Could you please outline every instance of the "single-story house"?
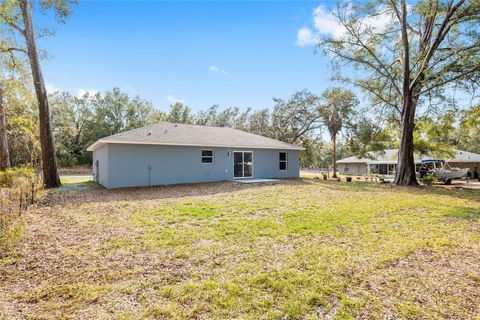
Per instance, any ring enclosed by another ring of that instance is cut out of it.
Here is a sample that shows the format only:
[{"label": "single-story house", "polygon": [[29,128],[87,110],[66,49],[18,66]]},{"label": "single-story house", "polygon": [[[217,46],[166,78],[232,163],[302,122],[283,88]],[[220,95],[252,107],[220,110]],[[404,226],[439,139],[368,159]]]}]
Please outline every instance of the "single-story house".
[{"label": "single-story house", "polygon": [[[398,149],[386,149],[383,154],[381,152],[369,154],[369,157],[362,158],[355,156],[350,157],[337,161],[340,174],[347,175],[356,175],[375,174],[394,175],[396,170],[398,154]],[[472,173],[475,169],[480,170],[480,154],[459,150],[455,150],[455,156],[452,158],[444,160],[452,167],[469,168]],[[418,168],[421,164],[421,160],[433,158],[428,156],[421,156],[415,155],[414,158]]]},{"label": "single-story house", "polygon": [[299,152],[304,149],[295,145],[258,135],[227,127],[217,127],[161,122],[155,124],[109,136],[98,140],[86,149],[93,152],[93,173],[95,181],[108,188],[113,188],[221,181],[239,179],[294,178],[299,177]]}]

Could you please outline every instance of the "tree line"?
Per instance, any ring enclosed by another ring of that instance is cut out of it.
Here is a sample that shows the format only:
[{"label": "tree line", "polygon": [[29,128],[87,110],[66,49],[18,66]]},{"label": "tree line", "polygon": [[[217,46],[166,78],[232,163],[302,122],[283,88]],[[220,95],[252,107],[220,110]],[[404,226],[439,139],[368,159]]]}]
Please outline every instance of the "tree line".
[{"label": "tree line", "polygon": [[308,166],[319,165],[319,151],[314,157],[315,149],[327,147],[321,138],[323,128],[328,127],[334,142],[343,127],[348,127],[353,123],[355,106],[358,102],[355,96],[350,91],[337,88],[327,91],[320,97],[306,90],[297,91],[289,98],[285,100],[278,98],[273,98],[273,107],[256,110],[249,108],[243,110],[237,107],[222,108],[218,105],[214,105],[204,110],[195,113],[185,104],[177,102],[164,111],[155,108],[152,103],[137,96],[131,98],[117,87],[111,90],[93,95],[87,94],[80,97],[74,96],[67,92],[59,92],[49,95],[52,112],[52,121],[57,149],[57,155],[60,165],[67,166],[90,164],[92,155],[86,151],[87,147],[98,139],[121,132],[161,121],[179,123],[230,127],[292,143],[303,145],[307,149],[301,163]]},{"label": "tree line", "polygon": [[[156,110],[147,102],[138,98],[130,99],[116,89],[96,97],[75,98],[63,93],[51,98],[55,105],[53,112],[46,90],[41,68],[39,51],[36,45],[36,30],[31,19],[32,3],[27,0],[0,1],[0,127],[1,167],[40,160],[45,187],[56,187],[60,185],[57,167],[57,156],[62,162],[81,163],[87,158],[81,148],[92,139],[108,133],[115,133],[146,123],[163,119],[179,122],[232,126],[308,147],[301,161],[314,161],[313,150],[318,149],[318,135],[322,127],[329,132],[335,155],[337,137],[342,128],[346,131],[344,142],[351,152],[366,154],[370,150],[399,146],[399,153],[395,183],[399,185],[417,185],[413,155],[415,151],[450,152],[453,145],[477,152],[478,136],[478,106],[460,113],[455,110],[456,95],[471,94],[474,100],[480,81],[480,2],[472,0],[422,0],[410,5],[404,0],[339,1],[333,16],[339,31],[332,35],[319,37],[316,51],[329,57],[334,75],[332,80],[352,86],[362,91],[368,100],[369,111],[359,109],[352,93],[338,88],[317,96],[305,90],[297,92],[288,100],[274,99],[274,108],[245,113],[233,108],[221,109],[214,107],[195,115],[185,106],[178,104],[165,113]],[[71,0],[44,0],[34,4],[44,11],[52,11],[61,23],[70,15]],[[70,122],[76,123],[73,128],[64,123]],[[59,145],[57,151],[54,141],[55,135]],[[73,104],[75,111],[68,111]],[[34,98],[36,107],[31,107]],[[10,138],[16,134],[18,139]]]},{"label": "tree line", "polygon": [[[358,99],[351,91],[338,88],[327,90],[322,95],[316,95],[306,90],[296,92],[286,99],[274,98],[271,107],[257,110],[215,105],[195,113],[185,104],[177,102],[165,110],[159,110],[149,101],[137,96],[131,97],[117,87],[102,93],[88,94],[79,97],[66,92],[57,92],[49,95],[51,118],[58,162],[63,167],[91,164],[91,153],[86,151],[89,145],[101,138],[161,121],[214,126],[226,126],[303,146],[305,150],[301,155],[301,165],[307,167],[333,167],[334,160],[355,154],[365,154],[369,152],[398,147],[398,130],[393,123],[381,126],[359,112]],[[38,135],[38,122],[34,97],[23,92],[17,92],[19,87],[11,84],[4,88],[4,110],[1,114],[6,123],[4,132],[6,136],[6,148],[2,148],[2,169],[7,166],[6,160],[14,166],[41,163],[41,150]],[[417,152],[442,155],[450,155],[454,147],[480,153],[480,105],[460,112],[449,111],[436,117],[419,118],[415,133],[415,147]]]}]

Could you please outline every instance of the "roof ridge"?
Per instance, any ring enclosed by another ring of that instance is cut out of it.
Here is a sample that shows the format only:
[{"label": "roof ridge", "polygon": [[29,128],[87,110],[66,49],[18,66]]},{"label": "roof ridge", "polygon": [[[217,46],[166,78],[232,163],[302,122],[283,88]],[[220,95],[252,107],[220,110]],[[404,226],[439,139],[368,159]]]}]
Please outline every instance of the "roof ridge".
[{"label": "roof ridge", "polygon": [[91,151],[102,145],[110,143],[174,145],[195,146],[236,147],[260,148],[298,150],[303,150],[303,148],[294,144],[244,130],[225,126],[213,126],[194,124],[179,123],[164,121],[160,121],[138,128],[128,130],[102,138],[93,143],[87,150]]}]

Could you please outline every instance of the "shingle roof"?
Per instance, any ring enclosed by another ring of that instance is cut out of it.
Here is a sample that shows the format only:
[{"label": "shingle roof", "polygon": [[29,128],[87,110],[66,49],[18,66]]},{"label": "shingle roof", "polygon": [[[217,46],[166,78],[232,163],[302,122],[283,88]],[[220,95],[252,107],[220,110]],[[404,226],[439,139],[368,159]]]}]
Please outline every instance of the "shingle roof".
[{"label": "shingle roof", "polygon": [[140,144],[163,145],[199,146],[206,147],[225,147],[246,148],[269,149],[296,150],[303,150],[303,148],[295,145],[262,136],[231,128],[225,127],[217,127],[183,124],[178,124],[166,122],[160,122],[148,126],[120,133],[100,139],[87,148],[88,151],[92,151],[103,145],[108,143],[119,144]]},{"label": "shingle roof", "polygon": [[[337,163],[367,163],[371,164],[386,163],[396,163],[398,155],[398,149],[387,149],[383,153],[379,152],[375,153],[370,153],[371,158],[359,158],[355,156],[350,157],[337,161]],[[465,151],[459,150],[455,150],[456,154],[453,158],[445,159],[446,161],[451,162],[480,162],[480,154],[477,154]],[[427,156],[423,156],[414,155],[415,162],[420,163],[422,159],[427,159],[432,157]]]}]

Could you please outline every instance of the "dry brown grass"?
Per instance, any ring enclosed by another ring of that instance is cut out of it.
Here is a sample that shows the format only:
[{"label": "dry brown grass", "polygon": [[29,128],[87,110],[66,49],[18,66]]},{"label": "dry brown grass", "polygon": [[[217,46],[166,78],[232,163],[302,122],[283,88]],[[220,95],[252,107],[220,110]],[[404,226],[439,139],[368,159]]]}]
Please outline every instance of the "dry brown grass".
[{"label": "dry brown grass", "polygon": [[275,319],[354,318],[424,318],[471,319],[480,316],[480,195],[476,192],[395,188],[361,183],[314,182],[309,179],[274,184],[250,185],[220,183],[136,189],[110,190],[95,187],[88,190],[52,191],[46,193],[43,201],[24,216],[25,230],[23,240],[13,256],[0,264],[0,318],[125,318],[130,319],[147,318],[246,319],[269,318]]}]

